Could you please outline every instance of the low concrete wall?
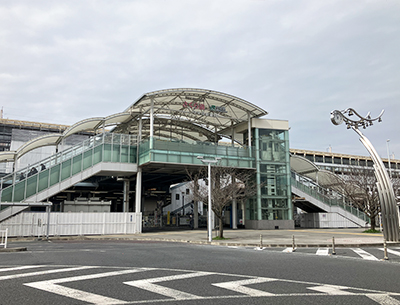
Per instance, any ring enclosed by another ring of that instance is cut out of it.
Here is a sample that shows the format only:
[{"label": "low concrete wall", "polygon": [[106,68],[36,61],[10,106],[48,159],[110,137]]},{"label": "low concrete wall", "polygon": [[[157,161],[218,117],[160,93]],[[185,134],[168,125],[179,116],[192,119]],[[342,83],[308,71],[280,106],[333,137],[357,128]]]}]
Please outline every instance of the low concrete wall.
[{"label": "low concrete wall", "polygon": [[263,230],[284,229],[294,229],[295,227],[294,220],[247,220],[246,218],[245,227],[249,229]]}]

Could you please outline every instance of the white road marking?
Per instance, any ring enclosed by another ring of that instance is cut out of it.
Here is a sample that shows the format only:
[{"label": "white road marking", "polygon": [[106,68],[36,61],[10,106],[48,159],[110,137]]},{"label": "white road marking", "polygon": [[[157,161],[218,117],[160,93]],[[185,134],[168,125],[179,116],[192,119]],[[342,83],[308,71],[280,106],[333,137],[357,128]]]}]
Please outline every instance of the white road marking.
[{"label": "white road marking", "polygon": [[17,270],[21,270],[28,269],[44,267],[44,266],[39,265],[37,266],[23,266],[7,268],[2,268],[1,267],[0,272],[5,272]]},{"label": "white road marking", "polygon": [[316,255],[329,255],[329,248],[318,248],[317,253],[316,251]]},{"label": "white road marking", "polygon": [[126,304],[127,302],[116,299],[103,296],[87,292],[58,285],[45,282],[38,282],[36,283],[24,284],[27,286],[63,296],[90,303],[95,304]]},{"label": "white road marking", "polygon": [[[97,304],[139,304],[152,303],[152,304],[177,300],[178,301],[183,301],[187,299],[210,300],[256,297],[309,297],[333,295],[354,295],[365,296],[377,303],[381,305],[400,305],[400,300],[393,298],[400,296],[400,293],[391,292],[343,286],[275,278],[265,278],[214,272],[196,272],[192,270],[186,270],[163,268],[129,268],[131,269],[113,267],[91,266],[74,267],[42,265],[40,266],[33,266],[7,267],[0,270],[21,270],[31,268],[48,268],[55,267],[59,268],[64,267],[64,269],[47,270],[47,271],[22,274],[17,274],[9,279],[29,276],[63,272],[83,269],[100,268],[111,268],[117,271],[94,274],[75,276],[44,281],[34,282],[23,284],[29,287],[36,288],[41,290],[88,303]],[[76,281],[80,281],[115,276],[132,273],[148,271],[149,270],[159,270],[175,272],[185,272],[184,274],[161,277],[123,283],[140,288],[141,284],[144,284],[144,289],[173,298],[169,299],[164,298],[160,299],[136,300],[125,301],[62,286],[58,284]],[[153,284],[158,282],[193,278],[207,275],[215,275],[231,277],[242,277],[245,279],[227,282],[211,284],[211,285],[241,293],[240,295],[199,296]],[[316,291],[312,293],[280,293],[276,294],[255,289],[243,286],[260,283],[268,282],[271,281],[278,281],[287,283],[300,284],[306,285],[307,289]],[[351,289],[353,292],[344,291]],[[156,287],[157,291],[153,290]]]},{"label": "white road marking", "polygon": [[400,301],[396,299],[393,298],[387,294],[366,294],[367,297],[381,305],[399,305],[400,303]]},{"label": "white road marking", "polygon": [[307,289],[314,290],[320,292],[326,293],[330,295],[352,295],[354,294],[347,291],[343,291],[343,289],[347,289],[350,287],[331,285],[321,285],[323,286],[307,287]]},{"label": "white road marking", "polygon": [[234,281],[219,283],[212,284],[213,286],[217,286],[218,287],[223,288],[237,292],[250,296],[256,297],[265,296],[274,296],[275,294],[255,289],[247,287],[244,287],[244,285],[248,285],[253,284],[275,281],[275,279],[269,278],[253,278],[255,279],[250,279]]},{"label": "white road marking", "polygon": [[[387,252],[395,255],[400,256],[400,252],[398,251],[396,251],[391,249],[387,249]],[[384,251],[384,248],[380,248],[378,249]]]},{"label": "white road marking", "polygon": [[124,304],[128,303],[128,302],[95,294],[79,290],[61,286],[56,284],[77,281],[107,277],[125,274],[132,273],[140,272],[153,269],[149,268],[139,268],[137,269],[132,269],[117,271],[87,275],[77,276],[67,278],[63,278],[45,281],[29,283],[23,284],[25,285],[34,288],[53,293],[67,297],[86,302],[96,304]]},{"label": "white road marking", "polygon": [[56,269],[41,271],[28,273],[16,274],[12,275],[0,276],[0,280],[5,280],[17,278],[27,277],[41,275],[56,273],[68,272],[72,271],[88,269],[92,268],[96,268],[95,267],[87,266],[84,266],[80,267],[76,267],[68,268]]},{"label": "white road marking", "polygon": [[169,297],[175,299],[179,300],[188,299],[198,299],[202,297],[177,290],[154,284],[153,283],[163,282],[196,277],[209,275],[213,273],[203,272],[198,272],[196,273],[190,273],[163,277],[132,281],[130,282],[124,282],[124,284],[128,285],[149,291]]},{"label": "white road marking", "polygon": [[292,248],[287,248],[285,249],[281,252],[289,253],[294,252],[294,249]]},{"label": "white road marking", "polygon": [[363,258],[363,259],[368,260],[379,261],[379,259],[365,251],[359,248],[352,248],[354,249],[350,249],[353,251]]}]

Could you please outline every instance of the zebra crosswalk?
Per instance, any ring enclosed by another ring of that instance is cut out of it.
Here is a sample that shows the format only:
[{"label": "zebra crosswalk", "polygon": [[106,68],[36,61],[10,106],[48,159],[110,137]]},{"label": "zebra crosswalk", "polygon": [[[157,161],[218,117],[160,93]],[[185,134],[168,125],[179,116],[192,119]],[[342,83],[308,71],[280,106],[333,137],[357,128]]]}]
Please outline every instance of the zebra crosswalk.
[{"label": "zebra crosswalk", "polygon": [[384,248],[336,248],[334,252],[332,248],[301,248],[303,247],[296,248],[291,247],[287,248],[280,249],[274,248],[268,248],[271,250],[280,251],[284,253],[293,253],[291,252],[314,254],[320,256],[328,256],[332,255],[348,257],[357,258],[370,261],[376,261],[389,260],[400,263],[400,247],[392,249],[386,249],[386,255]]},{"label": "zebra crosswalk", "polygon": [[[376,304],[400,304],[400,293],[374,290],[347,286],[278,278],[200,271],[163,268],[129,267],[130,268],[97,266],[69,266],[30,265],[26,266],[0,266],[0,282],[7,282],[17,288],[20,295],[28,295],[31,302],[37,304],[47,302],[51,296],[51,303],[64,304],[78,303],[91,304],[131,304],[177,302],[184,304],[190,301],[205,301],[215,303],[227,298],[231,304],[240,304],[247,303],[245,298],[253,298],[278,299],[288,300],[288,298],[307,300],[311,299],[321,301],[324,297],[329,298],[336,296],[354,298],[361,297],[364,302],[372,301]],[[13,294],[8,295],[3,292],[2,303],[13,304],[18,303]],[[327,249],[322,249],[321,253],[325,253]]]}]

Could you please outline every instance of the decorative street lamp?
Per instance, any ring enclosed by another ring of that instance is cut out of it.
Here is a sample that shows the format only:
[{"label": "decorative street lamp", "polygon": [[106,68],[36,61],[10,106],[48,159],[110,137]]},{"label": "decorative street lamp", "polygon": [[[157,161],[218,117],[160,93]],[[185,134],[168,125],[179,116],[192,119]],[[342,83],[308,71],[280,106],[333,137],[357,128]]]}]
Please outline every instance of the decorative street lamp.
[{"label": "decorative street lamp", "polygon": [[211,189],[211,164],[215,164],[218,163],[221,158],[209,159],[203,159],[203,156],[197,156],[197,159],[200,159],[203,163],[207,163],[208,167],[208,219],[207,223],[208,241],[211,242],[212,240],[212,216]]},{"label": "decorative street lamp", "polygon": [[[374,121],[382,122],[381,118],[384,112],[384,109],[377,118],[371,118],[370,112],[364,117],[359,114],[352,108],[348,108],[342,111],[337,110],[331,111],[331,120],[334,125],[339,125],[344,122],[347,126],[347,129],[352,129],[360,136],[360,140],[369,152],[374,164],[374,170],[377,181],[377,186],[379,198],[381,205],[383,232],[385,240],[390,241],[399,241],[399,211],[397,206],[391,179],[390,179],[382,161],[375,149],[371,143],[362,133],[359,129],[359,127],[365,128],[373,125]],[[350,119],[350,117],[354,115],[356,119]]]}]

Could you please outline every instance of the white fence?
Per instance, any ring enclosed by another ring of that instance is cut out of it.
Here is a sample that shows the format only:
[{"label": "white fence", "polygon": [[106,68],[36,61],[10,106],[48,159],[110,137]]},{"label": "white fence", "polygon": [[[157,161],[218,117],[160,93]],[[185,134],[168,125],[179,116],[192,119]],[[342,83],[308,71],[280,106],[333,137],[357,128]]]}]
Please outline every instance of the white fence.
[{"label": "white fence", "polygon": [[356,222],[351,221],[338,213],[301,213],[300,216],[300,227],[305,228],[344,228],[361,227],[360,225],[355,223]]},{"label": "white fence", "polygon": [[142,229],[142,217],[141,213],[86,213],[82,212],[78,213],[57,213],[55,212],[50,214],[50,224],[48,228],[47,224],[48,218],[48,213],[42,212],[24,212],[4,221],[0,225],[0,230],[8,227],[8,236],[12,236],[16,237],[21,236],[46,236],[48,231],[49,236],[91,235],[129,234],[141,233]]},{"label": "white fence", "polygon": [[1,237],[0,246],[4,246],[2,247],[7,248],[7,243],[8,233],[8,229],[4,229],[6,230],[0,230]]}]

